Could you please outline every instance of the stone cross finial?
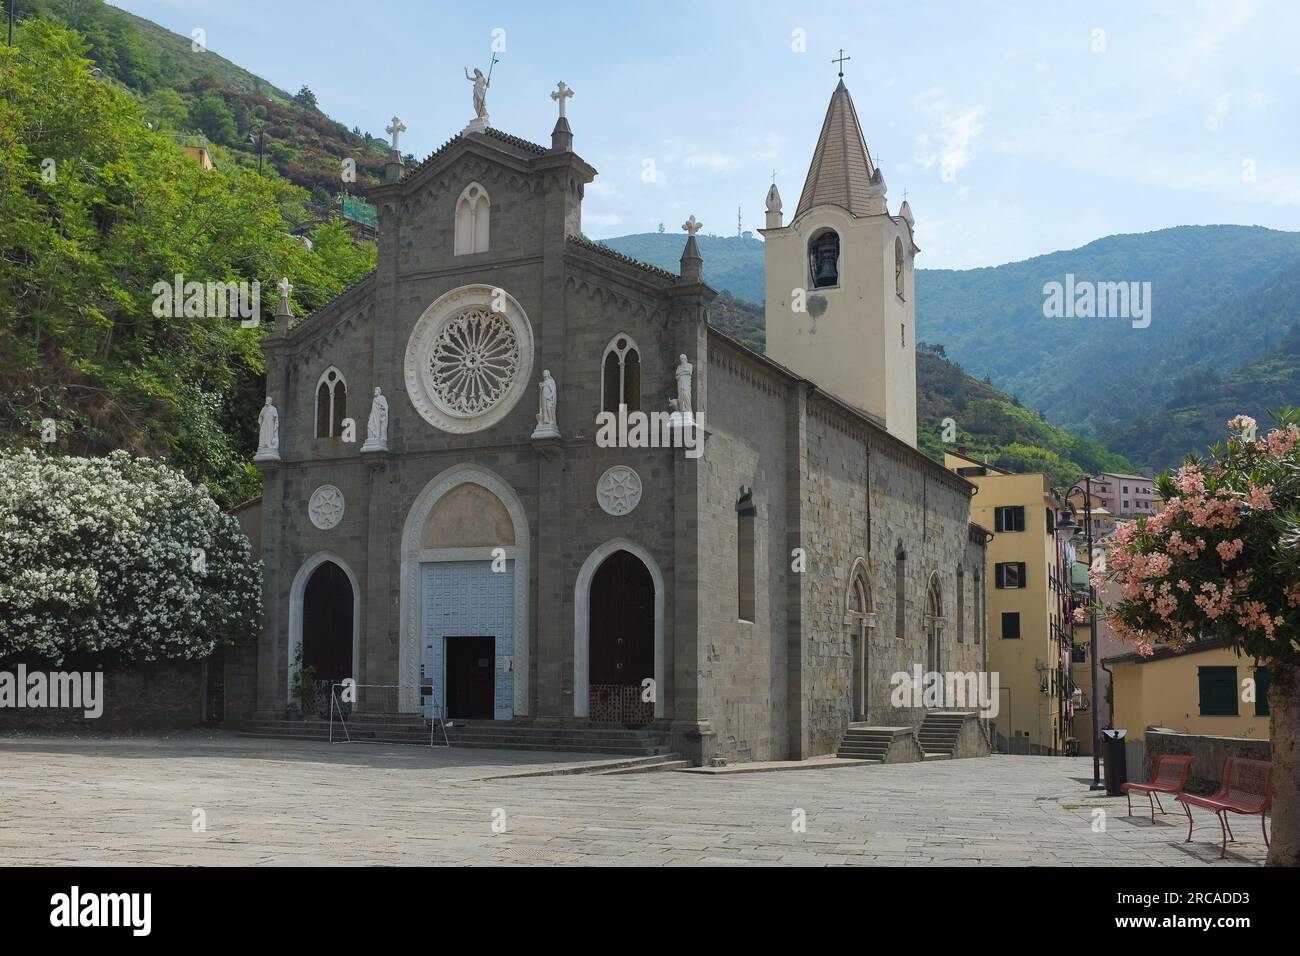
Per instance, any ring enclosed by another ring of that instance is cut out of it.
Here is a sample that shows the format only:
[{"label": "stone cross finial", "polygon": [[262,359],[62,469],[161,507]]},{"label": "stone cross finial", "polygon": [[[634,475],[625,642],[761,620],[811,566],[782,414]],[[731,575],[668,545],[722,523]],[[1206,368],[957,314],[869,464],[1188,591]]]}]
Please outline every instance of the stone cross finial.
[{"label": "stone cross finial", "polygon": [[286,276],[281,279],[277,285],[280,295],[280,310],[284,313],[288,313],[288,299],[293,287]]},{"label": "stone cross finial", "polygon": [[685,224],[683,224],[681,228],[688,233],[688,236],[693,238],[700,229],[702,229],[703,224],[695,219],[693,213]]},{"label": "stone cross finial", "polygon": [[393,116],[390,127],[389,125],[385,130],[392,138],[392,143],[391,147],[394,152],[398,151],[399,147],[399,134],[407,130],[406,125],[401,121],[399,117]]},{"label": "stone cross finial", "polygon": [[550,98],[558,102],[559,110],[559,117],[565,118],[565,100],[574,96],[574,91],[565,84],[564,81],[559,81],[556,91],[550,92]]}]

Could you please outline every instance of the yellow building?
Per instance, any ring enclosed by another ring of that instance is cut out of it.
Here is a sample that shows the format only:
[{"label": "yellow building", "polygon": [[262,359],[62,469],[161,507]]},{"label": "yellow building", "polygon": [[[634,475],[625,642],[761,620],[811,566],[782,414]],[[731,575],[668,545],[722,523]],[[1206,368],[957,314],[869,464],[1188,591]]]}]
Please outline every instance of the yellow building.
[{"label": "yellow building", "polygon": [[1068,671],[1070,636],[1062,599],[1069,590],[1055,533],[1058,504],[1046,476],[1041,473],[1013,474],[957,453],[946,453],[944,465],[978,486],[972,502],[972,521],[994,532],[987,550],[987,605],[989,669],[999,675],[1000,696],[998,716],[991,723],[998,748],[1012,753],[1061,753],[1064,744],[1066,699],[1072,686]]},{"label": "yellow building", "polygon": [[1186,734],[1262,739],[1269,738],[1269,720],[1267,700],[1268,668],[1256,666],[1251,657],[1239,656],[1223,642],[1213,641],[1178,652],[1159,646],[1151,657],[1144,658],[1132,653],[1102,659],[1113,674],[1114,726],[1127,729],[1129,738],[1143,740],[1148,727],[1163,727]]}]

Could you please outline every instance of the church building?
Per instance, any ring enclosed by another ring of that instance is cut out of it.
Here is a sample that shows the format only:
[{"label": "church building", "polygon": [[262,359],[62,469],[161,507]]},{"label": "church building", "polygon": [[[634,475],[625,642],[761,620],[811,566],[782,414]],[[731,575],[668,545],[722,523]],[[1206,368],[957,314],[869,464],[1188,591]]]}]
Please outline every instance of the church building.
[{"label": "church building", "polygon": [[[493,128],[476,81],[476,120],[412,169],[393,150],[384,184],[369,191],[379,216],[377,269],[313,315],[293,320],[284,287],[275,331],[265,342],[268,393],[257,463],[263,473],[264,630],[256,654],[256,713],[283,718],[300,665],[324,682],[351,678],[397,713],[520,726],[648,728],[693,762],[795,759],[836,752],[851,726],[919,728],[926,709],[891,699],[891,676],[901,671],[984,671],[984,531],[970,524],[972,484],[917,450],[913,217],[907,203],[890,213],[884,179],[870,155],[844,82],[834,90],[801,194],[788,224],[776,185],[767,192],[765,355],[714,330],[692,216],[677,273],[635,261],[581,235],[583,194],[598,173],[574,151],[563,83],[554,95],[561,115],[546,147]],[[650,427],[604,429],[611,417],[630,422],[642,412]]]}]

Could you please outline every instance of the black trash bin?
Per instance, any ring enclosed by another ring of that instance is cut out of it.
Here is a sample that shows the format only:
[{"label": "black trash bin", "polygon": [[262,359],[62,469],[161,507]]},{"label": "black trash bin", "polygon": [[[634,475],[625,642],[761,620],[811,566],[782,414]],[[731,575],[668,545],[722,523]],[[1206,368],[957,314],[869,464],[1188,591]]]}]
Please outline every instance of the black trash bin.
[{"label": "black trash bin", "polygon": [[1104,764],[1104,780],[1106,791],[1109,796],[1123,796],[1121,786],[1127,781],[1126,748],[1124,739],[1126,735],[1126,729],[1102,729],[1103,747],[1102,756]]}]

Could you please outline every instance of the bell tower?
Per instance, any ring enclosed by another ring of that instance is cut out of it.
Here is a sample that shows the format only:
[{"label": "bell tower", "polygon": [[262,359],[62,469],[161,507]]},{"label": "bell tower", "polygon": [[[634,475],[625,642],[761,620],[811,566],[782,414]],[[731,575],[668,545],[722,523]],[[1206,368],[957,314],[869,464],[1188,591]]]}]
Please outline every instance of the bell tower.
[{"label": "bell tower", "polygon": [[878,420],[891,434],[916,447],[916,392],[914,266],[913,216],[906,201],[894,216],[887,211],[885,179],[867,150],[854,105],[842,78],[833,93],[791,224],[783,226],[782,199],[774,183],[766,196],[765,261],[765,307],[767,355]]}]

